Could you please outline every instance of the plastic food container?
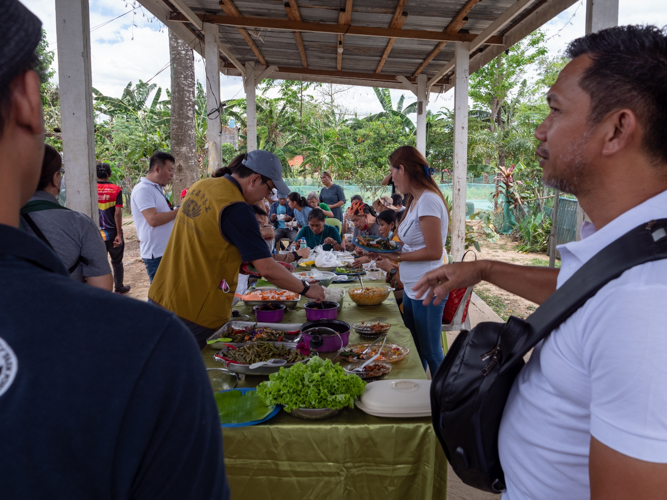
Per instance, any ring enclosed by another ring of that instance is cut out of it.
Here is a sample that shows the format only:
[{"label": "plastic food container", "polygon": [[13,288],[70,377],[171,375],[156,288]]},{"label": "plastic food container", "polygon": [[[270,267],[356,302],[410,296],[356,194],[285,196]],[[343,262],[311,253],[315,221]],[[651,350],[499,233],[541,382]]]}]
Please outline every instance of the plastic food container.
[{"label": "plastic food container", "polygon": [[283,303],[278,305],[257,305],[253,307],[253,311],[258,322],[273,323],[278,323],[283,320],[284,314],[286,307]]},{"label": "plastic food container", "polygon": [[372,270],[368,270],[366,271],[366,275],[367,279],[374,280],[380,280],[384,279],[385,275],[384,276],[384,271],[376,269]]},{"label": "plastic food container", "polygon": [[305,305],[306,317],[308,321],[313,321],[329,319],[336,319],[338,314],[339,306],[338,302],[323,301],[322,303],[310,302]]},{"label": "plastic food container", "polygon": [[357,305],[364,306],[372,306],[380,304],[386,300],[389,294],[392,289],[389,287],[366,287],[364,288],[357,288],[349,290],[348,293],[350,297]]},{"label": "plastic food container", "polygon": [[[348,344],[350,332],[350,325],[342,321],[336,320],[320,320],[308,322],[302,325],[301,329],[302,339],[308,346],[314,334],[321,335],[324,344],[320,347],[313,350],[320,352],[333,352],[337,351]],[[327,328],[336,331],[340,336],[332,334],[321,334],[314,328]],[[306,332],[311,329],[311,333]],[[341,347],[341,339],[343,344]]]},{"label": "plastic food container", "polygon": [[431,408],[430,395],[431,381],[414,379],[400,379],[398,380],[383,380],[367,385],[363,394],[356,404],[363,411],[371,415],[380,417],[401,418],[425,417],[431,415]]}]

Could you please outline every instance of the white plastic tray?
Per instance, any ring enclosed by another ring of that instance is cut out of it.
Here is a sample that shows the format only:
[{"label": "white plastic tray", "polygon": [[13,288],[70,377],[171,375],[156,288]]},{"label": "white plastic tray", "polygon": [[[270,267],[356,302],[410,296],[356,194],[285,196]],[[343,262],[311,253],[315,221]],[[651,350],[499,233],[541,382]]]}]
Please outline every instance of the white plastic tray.
[{"label": "white plastic tray", "polygon": [[357,406],[363,411],[374,416],[402,418],[431,416],[430,393],[431,381],[415,379],[399,379],[397,380],[381,380],[367,385],[365,391],[357,402]]}]

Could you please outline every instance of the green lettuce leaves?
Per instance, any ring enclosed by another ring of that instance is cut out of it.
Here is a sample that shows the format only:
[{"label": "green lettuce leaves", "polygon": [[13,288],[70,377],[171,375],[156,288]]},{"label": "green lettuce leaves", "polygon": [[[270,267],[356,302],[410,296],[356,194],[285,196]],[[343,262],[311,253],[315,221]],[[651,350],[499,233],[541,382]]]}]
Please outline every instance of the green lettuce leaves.
[{"label": "green lettuce leaves", "polygon": [[354,407],[354,402],[364,391],[366,383],[357,376],[347,374],[339,364],[334,365],[331,360],[314,357],[307,364],[299,363],[287,369],[281,368],[279,372],[269,375],[269,381],[260,383],[257,389],[257,393],[267,405],[281,404],[285,406],[285,410],[289,412],[293,409],[300,408],[324,408],[341,409],[347,406]]}]

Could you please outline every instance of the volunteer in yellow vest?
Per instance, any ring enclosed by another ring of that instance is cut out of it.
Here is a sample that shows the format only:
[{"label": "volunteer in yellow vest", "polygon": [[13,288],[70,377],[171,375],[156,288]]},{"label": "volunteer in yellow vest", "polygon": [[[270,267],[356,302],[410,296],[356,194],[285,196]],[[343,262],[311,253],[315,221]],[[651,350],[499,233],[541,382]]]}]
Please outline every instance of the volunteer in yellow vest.
[{"label": "volunteer in yellow vest", "polygon": [[309,286],[295,277],[273,259],[260,231],[252,206],[264,198],[270,196],[274,187],[280,192],[289,192],[289,188],[282,180],[282,166],[279,159],[270,152],[258,150],[237,156],[228,166],[232,173],[219,178],[205,179],[192,184],[182,204],[161,262],[149,291],[149,300],[175,313],[193,333],[201,348],[205,347],[206,339],[231,318],[232,304],[242,262],[251,262],[261,275],[275,285],[319,301],[324,299],[324,289],[318,285]]}]

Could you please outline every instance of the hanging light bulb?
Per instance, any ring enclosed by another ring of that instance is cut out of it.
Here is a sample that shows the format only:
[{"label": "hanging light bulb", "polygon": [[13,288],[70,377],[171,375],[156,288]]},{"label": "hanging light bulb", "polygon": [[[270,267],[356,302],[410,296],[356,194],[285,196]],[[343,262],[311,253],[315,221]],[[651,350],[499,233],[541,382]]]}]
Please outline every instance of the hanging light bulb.
[{"label": "hanging light bulb", "polygon": [[344,50],[343,48],[343,44],[341,40],[339,40],[338,45],[338,52],[342,54]]}]

